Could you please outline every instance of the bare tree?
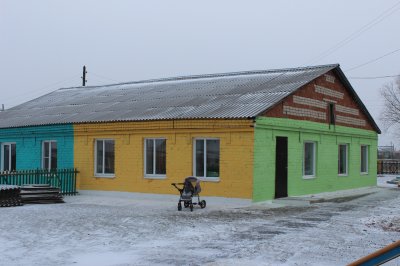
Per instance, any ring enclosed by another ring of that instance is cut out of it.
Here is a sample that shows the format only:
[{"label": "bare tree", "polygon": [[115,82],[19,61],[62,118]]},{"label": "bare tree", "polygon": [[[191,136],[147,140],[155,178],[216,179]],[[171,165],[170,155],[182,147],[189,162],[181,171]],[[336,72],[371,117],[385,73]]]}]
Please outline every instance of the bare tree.
[{"label": "bare tree", "polygon": [[384,100],[384,108],[382,112],[380,117],[383,123],[385,128],[388,129],[393,126],[397,126],[400,127],[400,77],[393,82],[386,84],[381,90],[381,94]]}]

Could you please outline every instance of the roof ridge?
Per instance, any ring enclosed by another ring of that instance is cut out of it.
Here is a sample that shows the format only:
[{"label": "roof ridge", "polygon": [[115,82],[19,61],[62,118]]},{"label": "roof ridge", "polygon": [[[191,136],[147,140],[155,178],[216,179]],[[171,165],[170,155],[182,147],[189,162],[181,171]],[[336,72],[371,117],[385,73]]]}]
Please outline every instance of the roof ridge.
[{"label": "roof ridge", "polygon": [[335,68],[339,66],[337,62],[336,64],[331,64],[311,66],[300,67],[292,68],[272,69],[266,70],[258,70],[244,71],[232,72],[220,73],[204,74],[180,76],[142,80],[126,82],[101,85],[88,86],[82,87],[84,86],[71,87],[61,88],[58,90],[64,90],[80,88],[91,88],[108,87],[122,85],[137,84],[141,84],[163,82],[178,81],[199,79],[203,79],[221,77],[226,77],[246,75],[262,74],[266,74],[280,72],[293,72],[305,70],[310,69],[325,68],[330,67]]}]

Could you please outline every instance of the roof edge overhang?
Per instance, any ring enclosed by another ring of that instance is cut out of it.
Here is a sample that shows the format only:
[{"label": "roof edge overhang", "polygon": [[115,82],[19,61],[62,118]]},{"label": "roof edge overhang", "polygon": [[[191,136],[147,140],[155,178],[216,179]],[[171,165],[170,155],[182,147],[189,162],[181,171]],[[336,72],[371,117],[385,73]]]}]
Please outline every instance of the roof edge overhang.
[{"label": "roof edge overhang", "polygon": [[176,118],[154,119],[129,119],[107,120],[88,121],[70,122],[65,122],[41,124],[23,125],[4,127],[0,127],[0,130],[10,129],[36,127],[56,126],[67,125],[71,125],[94,124],[116,123],[131,122],[152,122],[167,121],[190,120],[254,120],[257,116],[247,116],[243,117],[208,117],[210,118],[205,117],[183,118]]}]

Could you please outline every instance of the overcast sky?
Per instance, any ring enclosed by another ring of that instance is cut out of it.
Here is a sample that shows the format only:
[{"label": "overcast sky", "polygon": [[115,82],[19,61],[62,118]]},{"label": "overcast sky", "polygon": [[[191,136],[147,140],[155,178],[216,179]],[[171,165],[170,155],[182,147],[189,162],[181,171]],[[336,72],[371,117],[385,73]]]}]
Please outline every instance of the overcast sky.
[{"label": "overcast sky", "polygon": [[[104,1],[100,0],[36,1],[0,0],[0,102],[9,108],[62,87],[81,86],[82,65],[88,66],[87,85],[94,85],[184,75],[294,67],[335,63],[340,63],[342,69],[378,124],[382,127],[379,117],[382,107],[379,90],[385,83],[392,82],[395,78],[363,79],[354,79],[360,77],[374,77],[400,74],[400,51],[393,52],[400,48],[400,2],[393,0],[378,1],[346,0],[324,1],[317,0],[291,1],[187,1]],[[394,144],[400,145],[390,134],[381,134],[379,141],[380,145]],[[383,58],[350,71],[350,69],[390,53]]]}]

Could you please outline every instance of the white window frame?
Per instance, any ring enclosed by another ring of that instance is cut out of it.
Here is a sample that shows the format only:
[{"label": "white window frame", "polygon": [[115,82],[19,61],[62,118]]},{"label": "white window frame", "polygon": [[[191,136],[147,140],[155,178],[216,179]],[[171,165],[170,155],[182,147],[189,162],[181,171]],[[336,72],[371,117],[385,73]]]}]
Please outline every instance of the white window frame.
[{"label": "white window frame", "polygon": [[[345,143],[339,143],[338,146],[338,176],[348,176],[349,170],[349,144]],[[345,146],[346,148],[346,161],[345,159],[346,165],[346,173],[339,173],[339,169],[340,157],[339,159],[340,153],[340,146]]]},{"label": "white window frame", "polygon": [[155,173],[156,169],[156,159],[155,161],[156,155],[156,146],[155,144],[156,140],[168,140],[165,138],[145,138],[144,141],[144,176],[145,178],[154,179],[165,179],[167,178],[166,174],[149,174],[146,173],[147,159],[147,140],[153,140],[153,172]]},{"label": "white window frame", "polygon": [[[115,160],[114,163],[114,173],[110,174],[104,173],[105,159],[105,141],[114,141],[114,161],[115,159],[115,143],[116,143],[115,139],[105,138],[107,139],[95,139],[94,142],[94,175],[95,177],[110,178],[114,178],[115,176]],[[97,141],[102,141],[103,143],[103,159],[102,164],[103,166],[102,173],[97,173]]]},{"label": "white window frame", "polygon": [[[369,172],[369,145],[361,145],[360,148],[360,173],[363,175],[367,175]],[[366,167],[366,172],[363,172],[361,168],[362,164],[362,148],[365,147],[366,149],[366,154],[365,158],[366,162],[365,161]]]},{"label": "white window frame", "polygon": [[9,163],[9,165],[10,163],[9,168],[11,168],[11,160],[12,158],[11,145],[14,144],[16,145],[16,142],[3,142],[5,143],[1,143],[1,171],[4,171],[4,146],[9,145],[10,147]]},{"label": "white window frame", "polygon": [[[303,145],[303,178],[305,179],[309,179],[316,178],[316,155],[317,149],[316,151],[317,143],[314,141],[305,141]],[[305,148],[306,144],[313,144],[313,174],[311,175],[306,175],[305,172]]]},{"label": "white window frame", "polygon": [[[206,160],[207,156],[207,152],[206,141],[209,140],[218,140],[220,145],[219,148],[220,148],[219,153],[219,157],[221,153],[221,143],[220,138],[211,138],[203,137],[193,138],[193,170],[193,176],[197,177],[198,179],[202,181],[220,182],[220,176],[216,177],[207,177],[206,175],[207,169]],[[199,140],[204,140],[203,149],[204,147],[204,176],[202,177],[198,177],[196,175],[196,141]],[[221,163],[219,166],[219,176],[221,173]]]},{"label": "white window frame", "polygon": [[[49,157],[46,159],[49,160],[49,168],[45,170],[49,170],[53,168],[51,168],[51,164],[52,152],[51,143],[57,143],[57,141],[55,140],[46,140],[42,142],[42,169],[45,169],[45,157],[44,159],[45,153],[45,143],[49,143],[50,150],[49,151]],[[57,153],[58,151],[58,144],[57,146]],[[57,159],[58,161],[58,158]],[[58,162],[57,163],[58,165]]]}]

